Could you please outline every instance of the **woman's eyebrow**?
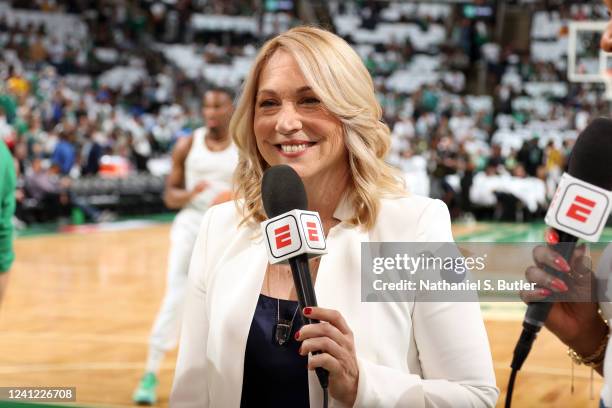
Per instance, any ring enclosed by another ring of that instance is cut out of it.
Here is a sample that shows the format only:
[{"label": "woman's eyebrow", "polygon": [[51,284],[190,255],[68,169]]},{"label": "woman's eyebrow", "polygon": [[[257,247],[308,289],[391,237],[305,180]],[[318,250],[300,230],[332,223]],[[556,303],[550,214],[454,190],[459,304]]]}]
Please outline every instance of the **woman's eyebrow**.
[{"label": "woman's eyebrow", "polygon": [[[257,92],[257,96],[261,95],[262,94],[266,94],[277,95],[277,92],[271,89],[262,89]],[[312,88],[309,86],[305,86],[301,87],[294,92],[297,94],[304,93],[312,91]]]},{"label": "woman's eyebrow", "polygon": [[259,96],[261,94],[271,94],[276,95],[276,92],[272,90],[268,89],[262,89],[257,92],[257,96]]},{"label": "woman's eyebrow", "polygon": [[299,88],[296,93],[303,93],[307,92],[312,91],[311,87],[307,86],[306,86]]}]

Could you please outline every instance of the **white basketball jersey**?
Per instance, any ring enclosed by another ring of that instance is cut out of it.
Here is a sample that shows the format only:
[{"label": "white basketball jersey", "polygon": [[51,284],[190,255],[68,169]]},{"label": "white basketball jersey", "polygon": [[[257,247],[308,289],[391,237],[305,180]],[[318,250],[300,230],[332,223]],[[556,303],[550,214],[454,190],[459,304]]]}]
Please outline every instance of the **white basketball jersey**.
[{"label": "white basketball jersey", "polygon": [[209,150],[205,142],[205,138],[207,130],[204,126],[194,131],[192,144],[185,162],[185,186],[188,191],[192,190],[201,180],[208,182],[209,186],[201,193],[194,197],[185,207],[204,212],[208,209],[215,198],[220,192],[231,190],[232,177],[238,163],[238,152],[233,143],[221,151],[213,151]]}]

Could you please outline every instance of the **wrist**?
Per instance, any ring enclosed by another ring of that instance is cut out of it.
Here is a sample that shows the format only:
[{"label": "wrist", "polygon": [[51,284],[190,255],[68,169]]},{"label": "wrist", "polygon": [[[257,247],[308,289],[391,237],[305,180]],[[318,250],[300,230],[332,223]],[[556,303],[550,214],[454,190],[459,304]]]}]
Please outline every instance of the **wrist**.
[{"label": "wrist", "polygon": [[605,322],[598,316],[597,320],[592,325],[588,326],[585,330],[581,331],[580,335],[566,342],[567,345],[581,357],[586,357],[594,355],[607,337],[609,332],[609,328]]},{"label": "wrist", "polygon": [[344,395],[339,399],[344,407],[350,408],[355,406],[355,403],[357,399],[358,389],[358,378],[359,372],[352,385],[347,389]]},{"label": "wrist", "polygon": [[551,329],[555,335],[560,340],[566,345],[576,350],[587,350],[596,348],[599,341],[609,330],[607,323],[599,312],[599,307],[598,303],[592,302],[587,303],[575,304],[571,312],[567,312],[563,322],[557,324]]},{"label": "wrist", "polygon": [[599,345],[595,351],[590,355],[584,356],[578,353],[574,350],[570,348],[568,350],[568,355],[571,359],[574,364],[580,365],[584,365],[591,368],[596,370],[601,373],[605,358],[606,354],[607,347],[609,340],[609,334],[607,334],[601,341]]},{"label": "wrist", "polygon": [[359,373],[358,372],[357,377],[354,382],[353,392],[352,393],[351,398],[349,402],[349,407],[353,407],[355,404],[357,398],[358,390],[359,377]]}]

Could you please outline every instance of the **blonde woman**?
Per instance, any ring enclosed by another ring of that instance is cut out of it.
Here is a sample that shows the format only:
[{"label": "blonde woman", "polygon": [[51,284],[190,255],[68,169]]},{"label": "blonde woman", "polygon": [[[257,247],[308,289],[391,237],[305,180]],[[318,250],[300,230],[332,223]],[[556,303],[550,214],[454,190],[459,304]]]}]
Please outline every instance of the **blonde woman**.
[{"label": "blonde woman", "polygon": [[[319,28],[297,27],[268,41],[261,49],[248,76],[229,129],[241,154],[235,177],[237,201],[210,208],[203,221],[191,263],[184,324],[170,405],[177,407],[322,407],[322,392],[313,369],[321,366],[329,371],[330,406],[384,407],[401,406],[493,407],[498,396],[486,334],[477,303],[364,303],[360,297],[360,243],[370,241],[452,241],[449,212],[441,201],[407,195],[395,171],[383,161],[390,144],[389,128],[381,122],[382,110],[376,99],[372,80],[359,57],[343,39]],[[328,255],[312,261],[310,267],[320,307],[299,311],[289,266],[268,264],[263,238],[258,234],[260,221],[265,220],[260,191],[262,174],[267,167],[288,163],[303,179],[311,210],[319,212],[327,239]],[[273,330],[282,319],[290,326],[290,336],[280,342]],[[323,323],[302,326],[301,313]]]}]

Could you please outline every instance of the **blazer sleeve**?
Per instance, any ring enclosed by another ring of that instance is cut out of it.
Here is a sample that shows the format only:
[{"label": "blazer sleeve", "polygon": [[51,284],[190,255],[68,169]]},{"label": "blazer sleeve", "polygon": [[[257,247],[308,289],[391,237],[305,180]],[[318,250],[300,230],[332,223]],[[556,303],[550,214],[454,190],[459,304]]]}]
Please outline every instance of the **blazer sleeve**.
[{"label": "blazer sleeve", "polygon": [[209,406],[208,394],[208,385],[206,371],[206,355],[209,324],[209,319],[206,304],[206,274],[208,262],[207,245],[210,224],[214,208],[210,208],[205,214],[196,241],[190,264],[188,278],[188,285],[184,310],[179,349],[173,385],[170,398],[170,406],[184,408],[196,407],[200,408]]},{"label": "blazer sleeve", "polygon": [[[478,303],[428,302],[415,303],[412,319],[412,329],[422,371],[421,375],[407,373],[358,358],[359,369],[358,392],[354,407],[494,407],[499,393],[496,384],[488,340]],[[449,212],[444,203],[439,200],[434,200],[425,208],[418,222],[419,242],[452,242],[452,236]]]}]

